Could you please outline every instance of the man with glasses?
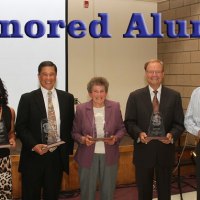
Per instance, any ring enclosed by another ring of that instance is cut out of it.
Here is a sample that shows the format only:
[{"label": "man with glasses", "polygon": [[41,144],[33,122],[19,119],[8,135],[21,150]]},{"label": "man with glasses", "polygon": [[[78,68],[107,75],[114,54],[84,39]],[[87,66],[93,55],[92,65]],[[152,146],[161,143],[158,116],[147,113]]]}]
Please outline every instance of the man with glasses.
[{"label": "man with glasses", "polygon": [[162,83],[164,76],[164,69],[163,62],[156,59],[154,59],[147,62],[144,66],[146,79],[148,83],[148,86],[137,90],[131,93],[130,94],[127,102],[125,116],[125,124],[128,133],[134,141],[134,162],[136,170],[136,181],[138,189],[138,200],[152,200],[153,196],[153,181],[155,176],[158,195],[158,200],[170,200],[171,192],[171,176],[175,153],[175,142],[184,131],[184,116],[182,107],[181,98],[179,93],[162,85]]}]

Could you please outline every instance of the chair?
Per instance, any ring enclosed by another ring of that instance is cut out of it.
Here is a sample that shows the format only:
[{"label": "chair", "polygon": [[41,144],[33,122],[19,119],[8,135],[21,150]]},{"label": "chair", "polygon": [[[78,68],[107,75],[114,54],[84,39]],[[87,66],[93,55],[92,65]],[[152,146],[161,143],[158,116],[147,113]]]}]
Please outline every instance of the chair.
[{"label": "chair", "polygon": [[[191,188],[196,189],[196,186],[193,185],[186,180],[189,178],[184,178],[186,177],[182,176],[181,171],[182,167],[189,166],[195,166],[195,161],[193,156],[194,154],[197,142],[197,138],[188,133],[184,133],[183,135],[178,141],[176,145],[176,157],[175,164],[173,172],[173,176],[172,183],[175,182],[177,182],[181,200],[183,200],[182,191],[182,187],[187,185],[188,186],[193,187]],[[175,173],[176,172],[178,173]]]}]

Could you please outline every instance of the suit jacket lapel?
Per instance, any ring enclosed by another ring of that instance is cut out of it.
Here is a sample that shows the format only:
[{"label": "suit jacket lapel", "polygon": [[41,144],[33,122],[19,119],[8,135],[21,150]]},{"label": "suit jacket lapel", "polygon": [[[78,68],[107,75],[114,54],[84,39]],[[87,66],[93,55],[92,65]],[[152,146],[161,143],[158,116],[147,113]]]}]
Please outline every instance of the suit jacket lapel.
[{"label": "suit jacket lapel", "polygon": [[90,101],[86,104],[86,114],[89,121],[94,132],[95,126],[95,122],[94,118],[93,107],[92,100]]},{"label": "suit jacket lapel", "polygon": [[60,94],[59,90],[56,89],[56,91],[58,100],[60,115],[60,122],[61,122],[63,118],[63,113],[64,115],[63,111],[65,106],[65,103],[67,103],[67,102],[63,103],[63,99],[61,93]]},{"label": "suit jacket lapel", "polygon": [[153,111],[153,107],[150,94],[149,88],[147,85],[144,89],[143,97],[143,101],[142,99],[144,105],[147,105],[148,113],[152,113]]},{"label": "suit jacket lapel", "polygon": [[166,87],[162,86],[161,93],[160,101],[160,105],[159,108],[161,113],[165,112],[164,111],[164,107],[165,109],[168,100],[165,88]]},{"label": "suit jacket lapel", "polygon": [[[110,104],[109,105],[109,101],[105,100],[105,122],[109,123],[110,119],[109,121],[111,113],[111,108],[112,108]],[[109,126],[107,125],[109,124],[105,124],[105,127]]]},{"label": "suit jacket lapel", "polygon": [[43,116],[43,118],[47,118],[47,115],[44,101],[41,89],[39,89],[35,91],[35,100]]}]

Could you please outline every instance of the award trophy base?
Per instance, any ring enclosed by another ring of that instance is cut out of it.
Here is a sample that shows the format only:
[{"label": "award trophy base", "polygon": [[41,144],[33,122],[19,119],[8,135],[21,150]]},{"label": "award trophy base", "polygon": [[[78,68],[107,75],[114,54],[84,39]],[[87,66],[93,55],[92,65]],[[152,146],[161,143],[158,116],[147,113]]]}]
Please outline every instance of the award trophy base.
[{"label": "award trophy base", "polygon": [[91,141],[101,141],[105,142],[113,139],[111,138],[113,137],[105,137],[101,138],[90,138]]},{"label": "award trophy base", "polygon": [[59,142],[54,142],[56,143],[49,144],[45,147],[42,149],[49,149],[47,150],[54,149],[54,150],[59,146],[61,146],[59,145],[66,143],[63,141],[57,141]]},{"label": "award trophy base", "polygon": [[47,145],[47,148],[50,149],[51,148],[61,146],[59,145],[66,143],[63,141],[58,141],[58,142],[50,144]]},{"label": "award trophy base", "polygon": [[147,142],[150,142],[152,140],[160,140],[158,141],[168,140],[168,138],[164,136],[147,136],[146,138]]},{"label": "award trophy base", "polygon": [[0,144],[0,149],[3,148],[11,148],[12,146],[12,145],[8,143],[9,144]]}]

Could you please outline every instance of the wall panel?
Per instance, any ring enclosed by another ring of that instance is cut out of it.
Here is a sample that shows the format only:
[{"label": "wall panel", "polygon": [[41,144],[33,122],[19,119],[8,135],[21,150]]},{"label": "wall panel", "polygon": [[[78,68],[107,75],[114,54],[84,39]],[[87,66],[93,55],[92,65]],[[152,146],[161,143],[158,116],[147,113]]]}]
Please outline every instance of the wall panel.
[{"label": "wall panel", "polygon": [[157,57],[157,39],[123,38],[123,34],[126,32],[132,13],[142,13],[145,19],[145,21],[150,33],[152,32],[152,27],[153,27],[151,15],[149,14],[157,11],[157,4],[150,2],[141,2],[129,0],[99,0],[89,1],[89,8],[83,8],[83,0],[69,0],[69,19],[79,19],[83,21],[88,25],[93,19],[99,20],[98,13],[107,13],[109,17],[109,33],[113,36],[110,38],[104,38],[94,39],[88,34],[84,39],[76,39],[69,37],[69,90],[78,98],[80,102],[85,102],[88,98],[86,87],[87,83],[92,76],[103,76],[107,78],[110,83],[109,96],[107,97],[120,102],[123,114],[124,112],[127,99],[130,92],[145,85],[143,64],[149,59]]}]

